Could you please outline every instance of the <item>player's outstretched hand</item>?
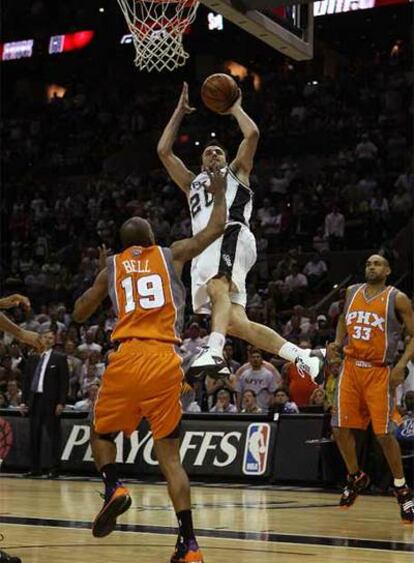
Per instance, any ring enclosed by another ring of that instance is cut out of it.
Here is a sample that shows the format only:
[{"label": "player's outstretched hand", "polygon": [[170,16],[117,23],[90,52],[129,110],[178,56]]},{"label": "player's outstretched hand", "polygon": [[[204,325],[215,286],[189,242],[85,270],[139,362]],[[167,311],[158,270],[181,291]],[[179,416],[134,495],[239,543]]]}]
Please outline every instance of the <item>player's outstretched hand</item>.
[{"label": "player's outstretched hand", "polygon": [[183,88],[181,94],[178,104],[177,109],[184,114],[190,114],[197,110],[196,109],[195,107],[190,106],[189,97],[188,86],[187,82],[183,82]]},{"label": "player's outstretched hand", "polygon": [[43,340],[40,334],[27,330],[23,330],[20,336],[20,341],[35,349],[38,353],[42,353],[45,349],[45,345]]},{"label": "player's outstretched hand", "polygon": [[208,175],[210,180],[210,184],[207,190],[211,193],[215,194],[222,193],[225,191],[227,180],[228,169],[222,170],[216,165],[207,170]]},{"label": "player's outstretched hand", "polygon": [[100,246],[98,246],[99,256],[98,263],[99,267],[99,271],[103,270],[106,266],[106,262],[109,254],[110,254],[111,250],[106,248],[106,246],[104,243]]},{"label": "player's outstretched hand", "polygon": [[14,294],[0,299],[0,309],[8,309],[22,305],[25,309],[29,310],[31,306],[30,301],[28,298],[19,294]]}]

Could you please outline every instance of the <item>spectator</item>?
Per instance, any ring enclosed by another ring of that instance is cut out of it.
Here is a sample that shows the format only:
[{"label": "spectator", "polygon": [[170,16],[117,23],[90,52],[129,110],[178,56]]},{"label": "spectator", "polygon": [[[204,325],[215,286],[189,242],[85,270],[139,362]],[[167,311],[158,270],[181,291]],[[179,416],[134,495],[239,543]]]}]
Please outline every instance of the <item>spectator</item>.
[{"label": "spectator", "polygon": [[326,315],[322,314],[317,316],[317,327],[315,332],[312,338],[312,347],[315,348],[320,347],[324,348],[327,342],[333,341],[335,336],[335,332],[329,325]]},{"label": "spectator", "polygon": [[254,391],[250,389],[244,391],[242,398],[242,407],[243,407],[241,412],[247,414],[258,414],[262,413],[262,409],[257,405],[256,395]]},{"label": "spectator", "polygon": [[[309,377],[304,377],[300,375],[295,364],[291,362],[286,362],[282,369],[282,376],[285,383],[285,386],[288,390],[290,398],[300,407],[308,404],[313,391],[319,386],[312,381]],[[301,347],[310,348],[310,343],[301,341]]]},{"label": "spectator", "polygon": [[298,407],[294,402],[289,400],[289,396],[287,391],[283,388],[278,388],[275,393],[274,398],[274,411],[281,414],[294,414],[299,413]]},{"label": "spectator", "polygon": [[341,250],[343,247],[343,243],[345,231],[345,219],[343,214],[338,209],[337,205],[333,205],[331,213],[327,214],[325,218],[325,237],[329,239],[330,250]]},{"label": "spectator", "polygon": [[200,327],[197,322],[193,322],[190,326],[188,330],[188,337],[184,339],[181,348],[185,358],[192,356],[198,349],[205,345],[206,339],[201,337],[200,332]]},{"label": "spectator", "polygon": [[76,411],[91,412],[93,411],[99,388],[98,384],[90,384],[86,390],[86,395],[85,399],[76,402],[73,407]]},{"label": "spectator", "polygon": [[227,389],[223,389],[218,392],[217,397],[217,402],[210,410],[211,413],[237,413],[237,407],[230,402],[231,397],[230,393]]},{"label": "spectator", "polygon": [[201,412],[201,408],[195,400],[195,391],[188,383],[184,383],[182,392],[181,397],[181,401],[183,412],[188,413],[197,413]]},{"label": "spectator", "polygon": [[291,292],[301,292],[308,286],[308,282],[307,278],[304,274],[300,272],[299,266],[297,264],[293,264],[291,268],[291,273],[286,277],[285,282],[286,286],[288,287]]},{"label": "spectator", "polygon": [[225,359],[228,366],[231,372],[232,373],[236,373],[237,371],[240,367],[240,363],[236,361],[233,359],[234,353],[234,349],[233,344],[232,342],[228,340],[225,344],[223,352],[224,359]]},{"label": "spectator", "polygon": [[236,375],[238,379],[236,383],[237,399],[237,403],[240,409],[242,396],[245,390],[249,389],[255,392],[258,406],[262,409],[263,412],[267,412],[272,405],[273,401],[273,394],[277,387],[277,379],[273,372],[263,365],[263,360],[261,350],[253,349],[250,354],[250,366],[244,369],[242,367]]},{"label": "spectator", "polygon": [[373,161],[376,159],[378,153],[378,149],[376,145],[369,139],[369,135],[365,132],[361,137],[360,143],[356,146],[355,151],[356,158],[357,158],[361,169],[366,170],[368,165],[371,169]]},{"label": "spectator", "polygon": [[309,405],[311,406],[320,407],[322,413],[325,409],[325,402],[326,398],[325,395],[325,391],[321,388],[316,388],[312,393],[309,400]]},{"label": "spectator", "polygon": [[67,339],[64,345],[64,351],[67,360],[69,373],[69,395],[72,399],[76,397],[80,389],[80,385],[82,373],[82,362],[75,354],[76,347],[75,343],[71,340]]},{"label": "spectator", "polygon": [[77,349],[80,352],[88,351],[86,352],[96,351],[101,352],[103,347],[95,342],[94,341],[95,331],[92,329],[88,329],[85,334],[85,342],[79,345]]},{"label": "spectator", "polygon": [[303,272],[306,276],[308,280],[310,287],[314,287],[316,285],[325,277],[328,270],[327,266],[324,260],[322,260],[319,254],[315,253],[312,257],[310,261],[307,262],[303,270]]},{"label": "spectator", "polygon": [[19,407],[22,402],[22,393],[20,389],[16,380],[9,380],[7,384],[7,389],[6,396],[9,407]]}]

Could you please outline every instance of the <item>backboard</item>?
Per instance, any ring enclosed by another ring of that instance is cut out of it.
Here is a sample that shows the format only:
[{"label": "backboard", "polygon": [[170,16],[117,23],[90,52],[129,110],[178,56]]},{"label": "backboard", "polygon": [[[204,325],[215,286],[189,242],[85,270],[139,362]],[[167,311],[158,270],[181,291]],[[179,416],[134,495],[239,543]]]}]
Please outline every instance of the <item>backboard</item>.
[{"label": "backboard", "polygon": [[205,6],[218,13],[222,14],[225,18],[285,55],[297,61],[313,59],[313,1],[301,4],[294,0],[200,0]]}]

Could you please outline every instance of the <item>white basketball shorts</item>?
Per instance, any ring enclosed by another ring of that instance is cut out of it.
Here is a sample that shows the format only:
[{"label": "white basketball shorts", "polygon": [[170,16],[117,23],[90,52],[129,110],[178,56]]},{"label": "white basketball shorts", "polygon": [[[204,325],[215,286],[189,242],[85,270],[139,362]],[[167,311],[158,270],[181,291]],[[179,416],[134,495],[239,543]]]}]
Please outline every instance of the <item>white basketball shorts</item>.
[{"label": "white basketball shorts", "polygon": [[230,297],[232,303],[246,306],[246,276],[255,263],[257,257],[255,237],[248,228],[240,223],[232,223],[227,226],[224,234],[203,251],[200,255],[193,259],[191,269],[192,293],[192,301],[194,313],[199,314],[211,314],[211,305],[206,285],[209,280],[220,275],[226,276],[232,283],[232,289]]}]

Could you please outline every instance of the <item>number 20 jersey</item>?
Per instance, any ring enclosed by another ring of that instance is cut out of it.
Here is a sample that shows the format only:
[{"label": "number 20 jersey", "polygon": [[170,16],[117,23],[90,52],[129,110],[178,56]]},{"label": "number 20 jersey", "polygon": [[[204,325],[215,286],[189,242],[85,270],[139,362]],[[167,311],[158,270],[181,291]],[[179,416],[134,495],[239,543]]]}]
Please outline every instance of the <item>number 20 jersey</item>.
[{"label": "number 20 jersey", "polygon": [[[226,192],[227,214],[227,219],[226,224],[235,223],[240,223],[248,227],[252,212],[253,202],[253,192],[249,187],[241,182],[230,168],[228,169]],[[207,191],[210,181],[207,173],[203,171],[192,181],[189,192],[188,198],[192,223],[192,230],[194,236],[207,226],[212,210],[213,200],[213,195]]]},{"label": "number 20 jersey", "polygon": [[185,303],[185,289],[174,269],[170,249],[154,245],[149,247],[133,246],[107,259],[108,285],[108,292],[117,315],[118,319],[112,334],[112,340],[141,339],[149,339],[179,344],[183,322]]},{"label": "number 20 jersey", "polygon": [[385,287],[381,293],[370,298],[366,294],[366,284],[352,285],[348,290],[344,311],[348,340],[344,350],[346,356],[358,360],[388,365],[394,361],[396,355],[402,327],[396,315],[395,300],[398,290],[391,286]]}]

